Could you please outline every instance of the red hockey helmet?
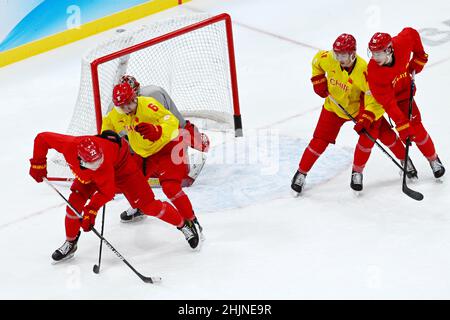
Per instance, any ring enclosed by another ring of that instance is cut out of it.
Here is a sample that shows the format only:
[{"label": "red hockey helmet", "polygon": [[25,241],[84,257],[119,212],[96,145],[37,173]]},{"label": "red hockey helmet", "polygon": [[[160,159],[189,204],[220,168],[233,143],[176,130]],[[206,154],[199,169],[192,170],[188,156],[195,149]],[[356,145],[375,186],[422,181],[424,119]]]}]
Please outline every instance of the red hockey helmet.
[{"label": "red hockey helmet", "polygon": [[87,138],[82,139],[78,145],[77,148],[78,155],[83,162],[90,163],[97,161],[103,157],[103,153],[101,149],[98,144],[89,137],[85,137]]},{"label": "red hockey helmet", "polygon": [[388,47],[392,45],[392,38],[389,34],[385,33],[377,32],[372,37],[369,42],[368,47],[371,52],[374,52],[386,50]]},{"label": "red hockey helmet", "polygon": [[126,83],[121,83],[116,85],[113,89],[113,101],[116,107],[117,106],[122,106],[130,103],[133,102],[136,97],[136,93],[130,85],[129,83],[125,82]]},{"label": "red hockey helmet", "polygon": [[352,52],[356,51],[356,39],[352,35],[343,33],[345,34],[342,34],[337,38],[333,44],[333,51],[337,53]]},{"label": "red hockey helmet", "polygon": [[140,83],[137,81],[135,77],[128,75],[123,75],[120,79],[119,83],[123,84],[124,83],[128,83],[136,93],[137,94],[139,93],[140,87]]}]

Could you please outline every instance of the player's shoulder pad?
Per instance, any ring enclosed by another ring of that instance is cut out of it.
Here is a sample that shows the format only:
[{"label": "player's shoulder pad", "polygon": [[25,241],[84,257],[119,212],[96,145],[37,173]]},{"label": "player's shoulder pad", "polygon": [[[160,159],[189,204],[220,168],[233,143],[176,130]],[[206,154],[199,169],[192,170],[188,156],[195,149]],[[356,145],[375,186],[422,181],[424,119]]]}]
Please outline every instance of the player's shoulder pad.
[{"label": "player's shoulder pad", "polygon": [[324,59],[328,57],[332,54],[330,51],[326,50],[320,50],[316,53],[315,58],[322,59]]},{"label": "player's shoulder pad", "polygon": [[165,110],[164,104],[155,98],[150,96],[138,96],[138,105],[146,106],[153,105],[158,107],[159,108],[164,108]]},{"label": "player's shoulder pad", "polygon": [[361,77],[365,76],[366,73],[367,75],[367,70],[368,66],[367,63],[364,59],[357,55],[356,59],[356,63],[352,72],[352,75],[355,76]]},{"label": "player's shoulder pad", "polygon": [[314,65],[319,65],[321,60],[322,61],[329,59],[331,56],[332,58],[332,54],[330,51],[324,50],[319,50],[314,57],[312,63]]},{"label": "player's shoulder pad", "polygon": [[358,65],[362,67],[367,68],[368,64],[366,60],[359,55],[357,54],[356,53],[357,63],[360,64]]},{"label": "player's shoulder pad", "polygon": [[155,101],[159,103],[159,101],[155,98],[151,96],[139,96],[137,97],[138,101],[138,102],[142,102],[146,103],[151,102],[155,102]]}]

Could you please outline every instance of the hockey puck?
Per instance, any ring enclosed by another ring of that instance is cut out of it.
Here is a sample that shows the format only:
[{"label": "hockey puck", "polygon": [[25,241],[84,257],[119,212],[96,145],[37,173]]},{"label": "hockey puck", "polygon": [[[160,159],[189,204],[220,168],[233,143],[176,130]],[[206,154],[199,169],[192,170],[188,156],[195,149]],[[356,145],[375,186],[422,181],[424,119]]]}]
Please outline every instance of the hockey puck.
[{"label": "hockey puck", "polygon": [[93,272],[97,274],[99,273],[99,266],[98,265],[94,265],[93,268]]}]

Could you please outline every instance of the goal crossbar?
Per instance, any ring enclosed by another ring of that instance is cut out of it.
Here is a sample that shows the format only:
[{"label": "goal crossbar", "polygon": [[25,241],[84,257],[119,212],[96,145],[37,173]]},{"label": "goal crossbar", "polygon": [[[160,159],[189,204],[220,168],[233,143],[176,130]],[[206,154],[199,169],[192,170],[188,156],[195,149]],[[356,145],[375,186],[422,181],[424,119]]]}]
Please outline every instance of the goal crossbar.
[{"label": "goal crossbar", "polygon": [[234,122],[235,137],[240,137],[243,135],[242,128],[242,122],[240,110],[237,81],[236,68],[236,63],[234,49],[231,18],[228,14],[224,13],[193,24],[182,28],[129,47],[98,58],[91,62],[91,70],[94,104],[96,119],[97,130],[100,134],[102,125],[102,115],[98,68],[102,64],[121,57],[131,54],[135,52],[157,44],[162,42],[182,35],[218,22],[224,22],[226,27],[226,33],[228,49],[228,55],[230,67],[230,72],[232,96],[234,115],[233,114]]}]

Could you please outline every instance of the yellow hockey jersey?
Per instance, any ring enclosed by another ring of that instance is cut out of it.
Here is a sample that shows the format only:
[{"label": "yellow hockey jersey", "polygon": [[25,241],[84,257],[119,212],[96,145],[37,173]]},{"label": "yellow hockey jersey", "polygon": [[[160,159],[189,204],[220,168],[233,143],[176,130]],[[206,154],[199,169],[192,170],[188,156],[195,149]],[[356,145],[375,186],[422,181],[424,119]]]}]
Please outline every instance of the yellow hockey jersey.
[{"label": "yellow hockey jersey", "polygon": [[[138,96],[137,100],[137,107],[135,115],[128,115],[120,113],[114,108],[103,118],[102,131],[107,130],[112,130],[118,133],[123,131],[127,132],[128,137],[131,147],[136,153],[145,158],[150,156],[161,150],[165,145],[178,136],[179,132],[179,120],[157,100],[151,97]],[[149,123],[162,126],[162,135],[160,139],[153,142],[143,138],[139,133],[135,131],[135,127],[142,122]]]},{"label": "yellow hockey jersey", "polygon": [[[357,54],[355,66],[349,74],[346,70],[342,69],[339,63],[335,58],[332,51],[326,51],[322,50],[317,53],[314,58],[312,64],[312,77],[319,75],[325,74],[327,78],[328,90],[331,96],[355,118],[358,114],[361,107],[374,113],[377,120],[383,115],[384,109],[375,100],[370,91],[367,80],[367,62]],[[324,104],[325,109],[335,114],[344,119],[350,118],[336,105],[327,97]]]}]

